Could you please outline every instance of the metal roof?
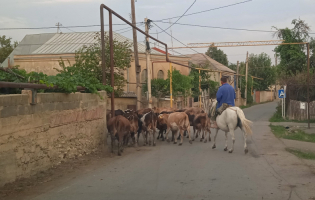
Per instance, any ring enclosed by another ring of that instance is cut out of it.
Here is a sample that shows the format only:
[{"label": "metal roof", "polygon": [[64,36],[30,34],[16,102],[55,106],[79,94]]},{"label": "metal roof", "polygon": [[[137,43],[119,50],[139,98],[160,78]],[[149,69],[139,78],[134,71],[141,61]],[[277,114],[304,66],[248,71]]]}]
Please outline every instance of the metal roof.
[{"label": "metal roof", "polygon": [[[99,32],[78,32],[74,33],[68,33],[56,34],[49,40],[37,49],[31,53],[34,54],[57,54],[74,53],[78,50],[82,48],[84,46],[88,46],[94,44],[98,42],[98,38]],[[117,33],[113,33],[113,39],[118,41],[121,42],[127,42],[133,44],[133,40],[132,40]],[[141,53],[145,53],[146,48],[144,44],[138,43],[138,52]],[[162,54],[159,52],[154,50],[150,50],[152,54]],[[133,46],[132,45],[131,50],[133,50]],[[106,35],[109,32],[105,32]]]},{"label": "metal roof", "polygon": [[[100,32],[76,32],[72,33],[48,33],[40,34],[26,35],[5,61],[1,65],[1,67],[8,67],[8,60],[10,57],[10,65],[14,65],[14,55],[44,54],[69,54],[74,53],[85,45],[88,46],[97,43],[97,34],[101,35]],[[121,42],[127,42],[132,44],[131,50],[133,51],[133,40],[114,32],[113,35],[114,40]],[[145,53],[146,49],[145,45],[141,43],[138,43],[138,53]],[[163,54],[151,48],[151,54],[163,55]],[[109,34],[106,31],[105,34]]]},{"label": "metal roof", "polygon": [[200,65],[209,63],[211,68],[214,70],[222,71],[223,72],[236,73],[235,71],[222,64],[218,62],[206,55],[201,53],[199,54],[188,54],[187,56],[191,58],[190,61],[192,63],[196,65]]},{"label": "metal roof", "polygon": [[45,43],[57,33],[43,33],[45,34],[40,34],[26,35],[23,39],[18,45],[11,53],[8,57],[1,65],[1,67],[8,67],[8,61],[10,58],[10,65],[14,65],[14,55],[19,55],[30,54],[41,46]]}]

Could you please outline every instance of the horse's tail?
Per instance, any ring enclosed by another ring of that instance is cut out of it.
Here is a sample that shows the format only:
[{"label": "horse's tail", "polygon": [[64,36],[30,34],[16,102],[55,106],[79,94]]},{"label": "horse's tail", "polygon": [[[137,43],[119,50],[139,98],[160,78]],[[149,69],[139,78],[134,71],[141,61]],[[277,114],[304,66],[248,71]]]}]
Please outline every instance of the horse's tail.
[{"label": "horse's tail", "polygon": [[243,111],[239,108],[237,108],[236,111],[237,115],[239,118],[241,122],[242,127],[241,127],[243,131],[247,134],[252,134],[251,125],[253,122],[247,119],[246,118]]}]

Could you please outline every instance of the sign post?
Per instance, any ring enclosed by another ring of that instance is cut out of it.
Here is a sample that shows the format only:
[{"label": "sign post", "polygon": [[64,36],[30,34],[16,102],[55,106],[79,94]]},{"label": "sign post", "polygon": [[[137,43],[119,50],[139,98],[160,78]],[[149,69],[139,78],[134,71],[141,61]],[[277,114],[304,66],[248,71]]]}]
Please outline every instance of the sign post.
[{"label": "sign post", "polygon": [[282,98],[282,117],[285,118],[285,104],[284,100],[285,96],[285,92],[282,88],[281,90],[278,90],[278,96],[281,100]]}]

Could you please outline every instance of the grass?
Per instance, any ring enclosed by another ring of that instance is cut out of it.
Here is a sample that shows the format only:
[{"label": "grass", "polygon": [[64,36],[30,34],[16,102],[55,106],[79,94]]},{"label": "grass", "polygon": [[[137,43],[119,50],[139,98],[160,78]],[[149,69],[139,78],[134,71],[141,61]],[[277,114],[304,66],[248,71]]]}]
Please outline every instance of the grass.
[{"label": "grass", "polygon": [[272,131],[276,137],[281,138],[287,139],[294,140],[302,141],[315,143],[315,135],[311,134],[308,134],[301,130],[287,130],[285,127],[281,126],[270,125]]},{"label": "grass", "polygon": [[290,148],[286,148],[286,152],[287,151],[295,155],[300,158],[312,160],[315,160],[315,153],[311,152],[306,152]]}]

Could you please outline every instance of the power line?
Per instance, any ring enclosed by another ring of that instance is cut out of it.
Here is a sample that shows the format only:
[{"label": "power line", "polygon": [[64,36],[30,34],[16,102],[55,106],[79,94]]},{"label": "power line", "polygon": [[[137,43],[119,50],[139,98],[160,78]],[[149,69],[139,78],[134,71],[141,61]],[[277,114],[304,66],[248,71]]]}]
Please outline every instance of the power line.
[{"label": "power line", "polygon": [[172,23],[169,27],[165,29],[160,32],[158,33],[160,33],[164,32],[170,28],[175,24],[176,24],[177,21],[178,22],[188,11],[191,7],[195,4],[196,0],[190,5],[191,6],[187,9],[186,10],[175,22],[175,23]]},{"label": "power line", "polygon": [[[224,29],[231,30],[246,31],[261,32],[268,32],[273,33],[277,31],[260,30],[240,28],[229,28],[225,27],[209,26],[205,25],[189,24],[177,23],[175,24],[186,26],[200,27],[205,28],[209,28]],[[169,23],[167,22],[159,22],[162,23]],[[315,34],[315,33],[308,33],[311,34]]]},{"label": "power line", "polygon": [[[167,32],[163,32],[167,34],[175,40],[185,46],[189,48],[195,52],[202,55],[206,58],[205,55],[199,52],[194,49],[189,47],[185,44],[174,37]],[[157,23],[151,22],[154,24],[159,28],[162,30],[164,30],[156,24]]]},{"label": "power line", "polygon": [[[29,30],[46,29],[56,29],[56,27],[54,26],[52,27],[17,27],[11,28],[13,27],[9,28],[0,28],[0,30]],[[81,25],[79,26],[63,26],[63,28],[83,28],[96,27],[100,27],[100,25]],[[112,24],[115,25],[129,25],[127,24]],[[139,22],[136,24],[142,23],[144,22]],[[107,24],[105,25],[103,26],[110,26]]]},{"label": "power line", "polygon": [[[252,1],[253,0],[249,0],[245,1],[232,4],[225,6],[223,6],[207,10],[197,12],[188,14],[185,15],[168,18],[163,19],[159,20],[153,20],[156,22],[160,22],[162,21],[171,19],[176,18],[180,18],[184,16],[188,16],[197,14],[210,11],[219,9],[228,7],[233,6],[240,4],[245,3]],[[29,30],[46,29],[54,29],[57,27],[27,27],[29,28],[23,27],[24,28],[20,27],[18,28],[12,27],[14,28],[10,27],[12,28],[0,28],[0,30]],[[101,25],[84,25],[80,26],[68,26],[63,28],[81,28],[94,27],[98,27]],[[128,25],[126,24],[112,24],[115,25]],[[109,26],[107,23],[105,26]],[[141,23],[143,22],[139,22],[136,24]],[[163,30],[162,28],[161,30]]]},{"label": "power line", "polygon": [[173,17],[163,19],[159,20],[154,20],[152,21],[157,22],[171,19],[175,18],[179,18],[180,17],[193,15],[205,12],[207,12],[220,9],[233,6],[240,4],[246,3],[251,1],[253,0],[248,0],[246,1],[240,2],[228,5],[215,8],[206,10],[193,13],[192,13],[185,15]]},{"label": "power line", "polygon": [[72,32],[76,32],[64,26],[61,27],[64,28]]}]

